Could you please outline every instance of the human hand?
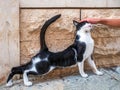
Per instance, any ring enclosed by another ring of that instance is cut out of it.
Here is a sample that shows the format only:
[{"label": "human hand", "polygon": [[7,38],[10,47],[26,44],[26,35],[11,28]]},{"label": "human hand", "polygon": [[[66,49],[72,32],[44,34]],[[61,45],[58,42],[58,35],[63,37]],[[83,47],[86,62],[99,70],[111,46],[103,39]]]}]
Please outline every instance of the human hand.
[{"label": "human hand", "polygon": [[99,21],[102,19],[98,18],[86,18],[88,19],[84,19],[78,22],[81,22],[86,21],[93,24],[97,24],[101,22]]}]

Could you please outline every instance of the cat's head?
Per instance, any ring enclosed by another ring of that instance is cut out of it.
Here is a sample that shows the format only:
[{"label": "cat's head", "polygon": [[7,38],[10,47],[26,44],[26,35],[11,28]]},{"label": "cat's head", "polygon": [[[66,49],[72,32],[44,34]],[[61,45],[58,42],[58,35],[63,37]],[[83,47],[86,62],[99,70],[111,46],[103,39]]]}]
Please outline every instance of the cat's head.
[{"label": "cat's head", "polygon": [[83,32],[90,32],[90,31],[92,28],[92,24],[86,21],[80,22],[76,22],[78,21],[73,20],[73,24],[77,27],[76,28],[77,31],[81,30]]}]

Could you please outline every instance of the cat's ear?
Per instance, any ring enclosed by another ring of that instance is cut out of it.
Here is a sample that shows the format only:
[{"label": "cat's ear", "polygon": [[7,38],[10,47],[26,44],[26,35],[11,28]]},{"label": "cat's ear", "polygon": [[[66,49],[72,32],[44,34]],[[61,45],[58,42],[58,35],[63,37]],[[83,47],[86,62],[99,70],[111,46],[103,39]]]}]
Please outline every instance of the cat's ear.
[{"label": "cat's ear", "polygon": [[74,20],[73,19],[73,24],[76,26],[80,23],[78,22]]}]

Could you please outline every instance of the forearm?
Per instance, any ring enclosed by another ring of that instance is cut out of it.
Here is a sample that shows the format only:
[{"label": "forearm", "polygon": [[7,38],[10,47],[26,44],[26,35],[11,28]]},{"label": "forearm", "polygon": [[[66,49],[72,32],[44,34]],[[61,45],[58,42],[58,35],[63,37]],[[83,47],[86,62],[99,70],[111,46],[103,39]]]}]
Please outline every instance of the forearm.
[{"label": "forearm", "polygon": [[108,25],[109,26],[120,27],[120,19],[100,19],[98,22],[98,23]]}]

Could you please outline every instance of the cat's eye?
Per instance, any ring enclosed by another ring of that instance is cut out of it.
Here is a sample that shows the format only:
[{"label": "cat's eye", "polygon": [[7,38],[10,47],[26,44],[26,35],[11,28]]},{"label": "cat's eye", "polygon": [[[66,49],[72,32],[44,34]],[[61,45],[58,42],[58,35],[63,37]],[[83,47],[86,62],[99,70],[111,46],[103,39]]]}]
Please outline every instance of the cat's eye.
[{"label": "cat's eye", "polygon": [[88,31],[85,31],[85,33],[88,33]]}]

